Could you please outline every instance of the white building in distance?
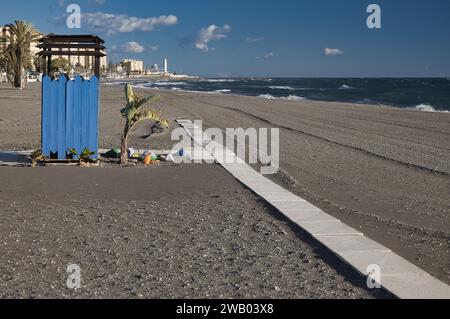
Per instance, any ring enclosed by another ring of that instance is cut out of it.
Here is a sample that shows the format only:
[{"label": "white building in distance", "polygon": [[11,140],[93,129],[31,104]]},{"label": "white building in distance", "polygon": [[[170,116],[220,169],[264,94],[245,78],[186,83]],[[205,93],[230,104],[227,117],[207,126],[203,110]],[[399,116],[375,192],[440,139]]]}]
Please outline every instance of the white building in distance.
[{"label": "white building in distance", "polygon": [[121,64],[129,75],[141,75],[145,74],[145,72],[144,61],[131,59],[126,59],[121,62]]}]

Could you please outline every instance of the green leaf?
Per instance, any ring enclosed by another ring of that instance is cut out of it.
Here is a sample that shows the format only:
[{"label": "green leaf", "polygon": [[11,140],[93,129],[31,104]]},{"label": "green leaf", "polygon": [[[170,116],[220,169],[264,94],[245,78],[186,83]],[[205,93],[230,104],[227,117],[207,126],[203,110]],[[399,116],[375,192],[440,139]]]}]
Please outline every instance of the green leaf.
[{"label": "green leaf", "polygon": [[127,103],[128,104],[133,103],[135,100],[135,95],[133,91],[132,86],[130,84],[126,84],[125,88],[125,92]]},{"label": "green leaf", "polygon": [[78,152],[73,148],[70,148],[68,149],[70,154],[74,156],[78,156]]}]

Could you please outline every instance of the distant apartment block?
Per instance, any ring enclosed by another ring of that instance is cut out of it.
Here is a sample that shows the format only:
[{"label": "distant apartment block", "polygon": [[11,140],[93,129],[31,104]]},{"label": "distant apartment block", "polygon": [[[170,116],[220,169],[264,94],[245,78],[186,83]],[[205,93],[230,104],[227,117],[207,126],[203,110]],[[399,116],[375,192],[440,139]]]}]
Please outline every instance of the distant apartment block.
[{"label": "distant apartment block", "polygon": [[[59,56],[60,58],[64,58],[68,60],[72,66],[73,67],[80,67],[86,69],[92,69],[94,65],[94,63],[95,57],[91,56]],[[100,58],[100,69],[106,69],[108,64],[108,60],[107,56],[105,56]],[[68,50],[72,52],[89,51],[94,51],[94,49],[65,49],[66,51]],[[107,53],[103,51],[102,51],[101,52],[105,54]]]},{"label": "distant apartment block", "polygon": [[132,75],[141,75],[145,74],[145,72],[144,61],[130,59],[126,59],[121,62],[127,74]]}]

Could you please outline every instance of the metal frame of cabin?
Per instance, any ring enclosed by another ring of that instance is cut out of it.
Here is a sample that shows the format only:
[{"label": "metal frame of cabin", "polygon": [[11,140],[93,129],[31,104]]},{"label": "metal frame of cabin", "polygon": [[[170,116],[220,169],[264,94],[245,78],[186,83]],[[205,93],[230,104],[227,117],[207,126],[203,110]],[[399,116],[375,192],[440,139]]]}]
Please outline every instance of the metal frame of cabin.
[{"label": "metal frame of cabin", "polygon": [[[52,56],[91,56],[95,57],[94,62],[94,72],[96,77],[100,80],[100,66],[101,62],[100,59],[107,55],[101,52],[106,49],[103,45],[105,40],[93,35],[59,35],[49,34],[39,40],[40,44],[37,46],[42,50],[37,54],[42,57],[46,63],[44,63],[43,74],[49,74],[51,69]],[[71,51],[71,49],[78,49],[75,51]]]}]

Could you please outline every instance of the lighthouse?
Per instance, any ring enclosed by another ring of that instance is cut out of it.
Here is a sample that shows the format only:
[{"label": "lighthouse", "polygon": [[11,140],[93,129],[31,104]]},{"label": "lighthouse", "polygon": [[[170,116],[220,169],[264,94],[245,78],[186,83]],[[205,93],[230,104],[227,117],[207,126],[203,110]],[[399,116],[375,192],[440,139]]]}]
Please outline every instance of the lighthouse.
[{"label": "lighthouse", "polygon": [[169,59],[165,58],[164,63],[164,73],[167,74],[168,74],[168,60]]}]

